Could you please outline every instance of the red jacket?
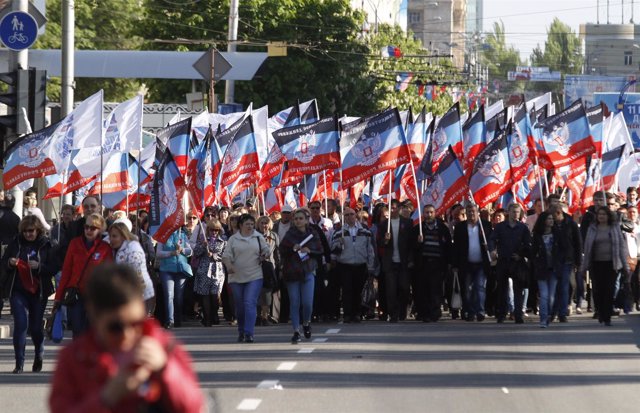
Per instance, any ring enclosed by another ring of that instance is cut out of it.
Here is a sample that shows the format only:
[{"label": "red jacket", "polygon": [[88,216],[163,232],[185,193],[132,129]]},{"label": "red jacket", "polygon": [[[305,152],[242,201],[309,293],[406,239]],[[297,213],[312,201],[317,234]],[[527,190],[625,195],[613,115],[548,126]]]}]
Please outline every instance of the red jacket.
[{"label": "red jacket", "polygon": [[118,362],[112,354],[101,349],[92,331],[73,341],[60,351],[49,398],[50,412],[79,413],[90,412],[94,413],[113,412],[124,413],[141,411],[141,407],[156,401],[159,397],[165,411],[181,413],[199,413],[203,411],[204,401],[196,376],[192,369],[189,355],[171,336],[160,328],[156,321],[149,319],[151,326],[148,336],[155,337],[167,351],[168,359],[165,368],[160,372],[151,376],[148,387],[150,391],[143,395],[135,393],[124,399],[111,410],[101,400],[101,393],[109,378],[115,376],[118,370]]},{"label": "red jacket", "polygon": [[72,239],[67,250],[62,269],[60,283],[57,288],[56,293],[55,300],[62,300],[65,289],[71,287],[79,287],[82,293],[87,281],[87,275],[90,274],[94,267],[101,263],[114,260],[112,250],[109,244],[98,238],[91,247],[87,249],[83,235]]}]

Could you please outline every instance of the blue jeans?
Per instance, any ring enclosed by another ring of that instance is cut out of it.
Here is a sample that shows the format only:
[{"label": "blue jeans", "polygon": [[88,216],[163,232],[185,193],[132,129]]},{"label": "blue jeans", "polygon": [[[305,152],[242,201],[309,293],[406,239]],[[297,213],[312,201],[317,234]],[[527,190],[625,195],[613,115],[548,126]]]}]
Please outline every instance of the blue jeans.
[{"label": "blue jeans", "polygon": [[165,302],[167,323],[174,323],[174,321],[180,324],[181,320],[185,284],[186,280],[184,273],[171,272],[160,272]]},{"label": "blue jeans", "polygon": [[262,278],[245,283],[229,283],[232,290],[235,307],[235,313],[238,325],[238,333],[253,336],[257,313],[257,305],[258,297],[261,291],[263,283],[263,279]]},{"label": "blue jeans", "polygon": [[75,304],[67,307],[67,313],[68,319],[71,324],[72,336],[75,339],[83,333],[89,329],[89,324],[82,296]]},{"label": "blue jeans", "polygon": [[290,314],[292,325],[294,331],[299,331],[300,327],[300,310],[302,306],[302,322],[307,326],[311,320],[313,304],[315,277],[314,273],[310,273],[305,275],[304,281],[287,282],[287,286],[290,302]]},{"label": "blue jeans", "polygon": [[539,298],[539,309],[540,323],[548,323],[549,318],[553,311],[556,293],[556,289],[558,282],[556,275],[553,271],[549,271],[548,278],[547,280],[538,280]]},{"label": "blue jeans", "polygon": [[555,302],[553,308],[553,314],[557,314],[559,316],[564,317],[568,316],[569,295],[570,277],[573,266],[572,264],[564,264],[555,271],[554,277],[557,278],[558,283],[555,295]]},{"label": "blue jeans", "polygon": [[15,353],[16,365],[24,366],[27,332],[28,328],[35,348],[35,356],[42,358],[44,350],[43,344],[44,340],[43,321],[47,298],[42,299],[37,295],[14,290],[10,299],[10,303],[14,320],[13,344]]},{"label": "blue jeans", "polygon": [[484,272],[482,264],[471,264],[470,262],[468,271],[465,280],[466,301],[468,306],[468,314],[472,316],[476,315],[477,316],[481,315],[484,316],[485,312],[486,286],[487,278]]}]

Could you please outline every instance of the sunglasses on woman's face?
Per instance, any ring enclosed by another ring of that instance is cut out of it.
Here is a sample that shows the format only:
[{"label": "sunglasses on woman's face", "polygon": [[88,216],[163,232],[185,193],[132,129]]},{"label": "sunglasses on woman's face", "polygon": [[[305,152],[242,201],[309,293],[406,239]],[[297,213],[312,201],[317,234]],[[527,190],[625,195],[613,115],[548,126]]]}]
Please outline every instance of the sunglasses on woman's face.
[{"label": "sunglasses on woman's face", "polygon": [[95,231],[101,229],[98,227],[89,225],[85,225],[84,228],[85,231]]},{"label": "sunglasses on woman's face", "polygon": [[111,334],[116,335],[122,335],[127,328],[137,328],[141,327],[145,320],[143,319],[132,322],[126,323],[121,320],[114,320],[108,323],[106,327],[107,331]]},{"label": "sunglasses on woman's face", "polygon": [[187,218],[190,220],[196,220],[199,218],[196,216],[191,216]]}]

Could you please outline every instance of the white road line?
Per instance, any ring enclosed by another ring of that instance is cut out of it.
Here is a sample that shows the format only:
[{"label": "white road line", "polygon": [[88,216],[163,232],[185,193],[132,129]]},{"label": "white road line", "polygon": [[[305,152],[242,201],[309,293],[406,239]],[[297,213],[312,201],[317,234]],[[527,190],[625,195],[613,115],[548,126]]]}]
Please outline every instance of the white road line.
[{"label": "white road line", "polygon": [[509,394],[509,389],[505,387],[502,387],[502,392],[505,394]]},{"label": "white road line", "polygon": [[284,388],[279,384],[279,380],[263,380],[257,385],[257,389],[279,390],[281,390]]},{"label": "white road line", "polygon": [[328,338],[316,338],[311,341],[314,343],[322,343],[327,342]]},{"label": "white road line", "polygon": [[282,362],[277,368],[278,371],[289,371],[294,369],[297,364],[297,362]]},{"label": "white road line", "polygon": [[340,329],[329,329],[324,333],[327,334],[338,334],[340,331]]},{"label": "white road line", "polygon": [[302,348],[296,353],[301,354],[310,354],[316,349],[312,348]]},{"label": "white road line", "polygon": [[257,408],[261,403],[261,399],[243,399],[240,404],[236,407],[237,410],[248,411],[256,410]]}]

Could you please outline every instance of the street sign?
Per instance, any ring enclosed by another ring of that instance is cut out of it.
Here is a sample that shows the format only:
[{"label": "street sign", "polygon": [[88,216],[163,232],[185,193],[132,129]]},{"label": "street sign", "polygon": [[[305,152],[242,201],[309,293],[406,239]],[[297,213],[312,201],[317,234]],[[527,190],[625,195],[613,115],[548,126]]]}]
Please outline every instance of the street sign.
[{"label": "street sign", "polygon": [[[47,21],[46,17],[43,14],[45,7],[44,0],[34,0],[38,3],[37,5],[29,2],[28,8],[28,12],[36,21],[40,30],[42,30]],[[1,20],[4,16],[12,11],[11,5],[8,5],[0,10],[0,18]],[[41,34],[45,32],[41,31],[38,33]]]},{"label": "street sign", "polygon": [[7,48],[16,51],[20,51],[26,49],[32,45],[36,40],[38,32],[38,24],[32,16],[25,12],[16,11],[6,14],[0,21],[0,39]]},{"label": "street sign", "polygon": [[[193,68],[201,75],[204,80],[211,81],[211,57],[212,49],[206,52],[193,64]],[[214,80],[219,81],[232,67],[230,63],[216,50],[214,48]]]}]

